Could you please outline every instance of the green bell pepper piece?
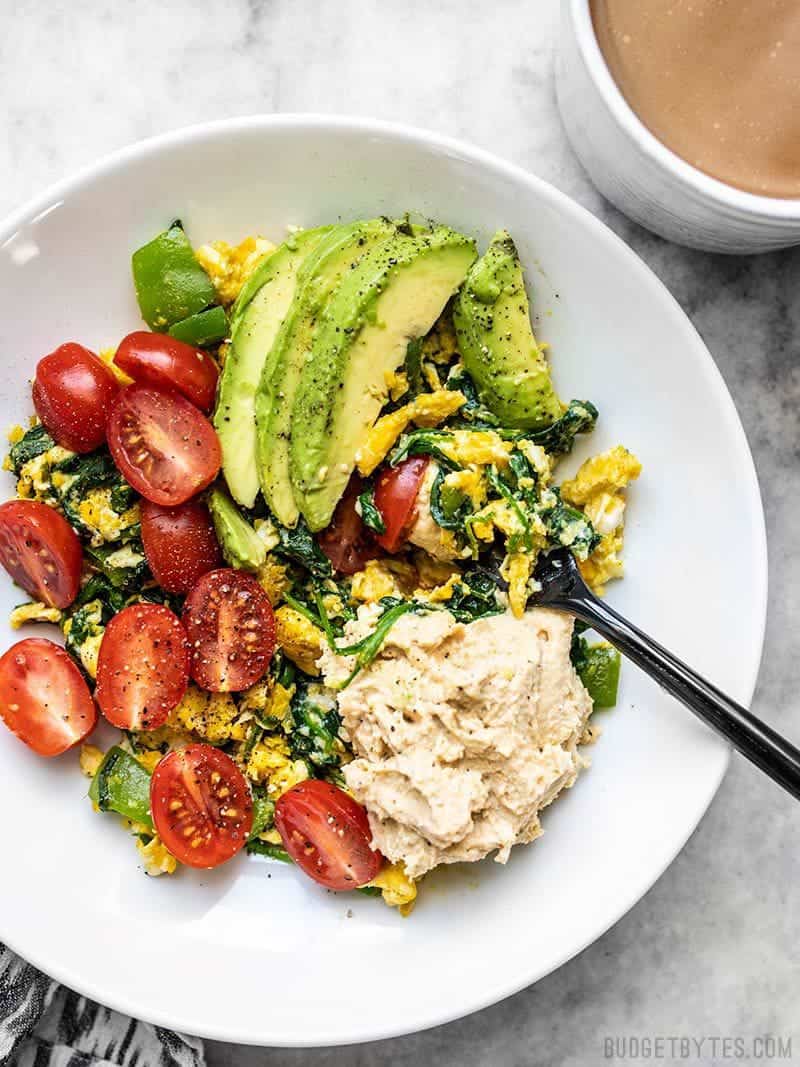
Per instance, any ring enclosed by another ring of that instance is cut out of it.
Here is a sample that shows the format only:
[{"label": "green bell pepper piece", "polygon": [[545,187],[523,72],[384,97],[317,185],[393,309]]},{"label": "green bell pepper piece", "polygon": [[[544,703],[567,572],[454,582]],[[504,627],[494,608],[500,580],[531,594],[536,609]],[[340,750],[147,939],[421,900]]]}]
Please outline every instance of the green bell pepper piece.
[{"label": "green bell pepper piece", "polygon": [[174,324],[168,330],[169,336],[196,347],[207,347],[221,342],[229,336],[229,328],[227,316],[223,307],[217,305],[195,314]]},{"label": "green bell pepper piece", "polygon": [[620,671],[621,656],[619,652],[608,644],[601,643],[593,645],[587,645],[577,669],[582,681],[593,700],[595,708],[610,708],[616,706]]},{"label": "green bell pepper piece", "polygon": [[190,243],[180,222],[176,221],[169,228],[132,254],[132,270],[137,297],[143,318],[154,331],[163,332],[174,324],[200,312],[216,302],[216,292],[210,279],[195,257]]},{"label": "green bell pepper piece", "polygon": [[92,781],[88,794],[94,805],[102,811],[112,811],[147,827],[150,832],[154,830],[150,808],[150,787],[151,775],[131,754],[115,745],[106,754]]}]

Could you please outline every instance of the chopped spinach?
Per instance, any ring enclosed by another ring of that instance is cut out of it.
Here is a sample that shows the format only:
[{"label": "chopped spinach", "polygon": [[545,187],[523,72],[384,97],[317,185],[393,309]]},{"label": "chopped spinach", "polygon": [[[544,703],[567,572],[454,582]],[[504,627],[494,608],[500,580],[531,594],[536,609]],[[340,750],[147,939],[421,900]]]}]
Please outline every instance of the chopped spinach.
[{"label": "chopped spinach", "polygon": [[381,513],[376,505],[374,496],[375,488],[373,481],[368,481],[358,498],[359,507],[363,523],[371,530],[379,534],[385,533],[386,527]]},{"label": "chopped spinach", "polygon": [[461,581],[456,584],[453,595],[443,606],[460,622],[469,623],[481,618],[503,613],[505,609],[497,600],[498,581],[494,573],[482,568],[477,568],[462,575]]},{"label": "chopped spinach", "polygon": [[109,610],[110,614],[118,612],[126,605],[126,596],[124,592],[112,584],[104,574],[93,574],[81,587],[77,596],[70,609],[73,613],[79,608],[94,600],[100,600]]},{"label": "chopped spinach", "polygon": [[526,432],[520,435],[544,448],[546,452],[553,454],[568,454],[572,449],[577,435],[590,432],[594,429],[598,416],[598,409],[589,401],[572,400],[563,415],[548,427],[538,431]]},{"label": "chopped spinach", "polygon": [[86,546],[85,551],[88,558],[108,580],[115,589],[127,591],[138,591],[149,576],[149,571],[141,541],[136,540],[122,545],[116,542],[95,546]]},{"label": "chopped spinach", "polygon": [[55,446],[55,441],[48,433],[42,424],[40,424],[29,429],[19,441],[11,447],[9,454],[9,460],[15,474],[19,475],[21,468],[31,460],[37,458]]},{"label": "chopped spinach", "polygon": [[300,564],[306,568],[312,575],[319,577],[329,577],[332,573],[332,567],[330,561],[321,549],[302,518],[292,530],[277,523],[276,524],[281,543],[274,549],[275,554]]},{"label": "chopped spinach", "polygon": [[533,539],[530,519],[520,501],[514,494],[511,488],[504,480],[494,466],[487,468],[487,476],[490,484],[510,506],[520,524],[521,530],[508,538],[508,552],[514,552],[519,550],[520,544],[527,551],[533,550]]},{"label": "chopped spinach", "polygon": [[374,631],[350,646],[335,648],[340,655],[355,656],[355,665],[351,673],[339,688],[346,688],[361,670],[369,666],[378,654],[389,632],[396,621],[409,612],[419,612],[429,610],[427,606],[414,601],[405,601],[395,597],[384,597],[379,602],[384,609],[383,613],[378,619]]},{"label": "chopped spinach", "polygon": [[458,469],[458,464],[454,463],[439,447],[442,441],[449,436],[447,429],[425,429],[417,429],[402,435],[397,445],[389,456],[389,465],[394,467],[411,456],[420,455],[426,455],[436,458],[440,465],[450,470]]},{"label": "chopped spinach", "polygon": [[292,702],[292,727],[289,740],[294,758],[302,758],[318,768],[339,766],[343,748],[338,736],[341,723],[333,694],[317,683],[303,683],[298,686],[297,692]]},{"label": "chopped spinach", "polygon": [[597,546],[601,539],[588,518],[580,511],[563,503],[557,487],[547,491],[540,514],[546,528],[549,543],[554,546],[559,545],[570,548],[578,560],[585,560]]},{"label": "chopped spinach", "polygon": [[454,427],[476,430],[484,429],[497,429],[500,425],[499,419],[488,409],[481,402],[473,379],[463,367],[459,367],[447,378],[447,389],[459,391],[465,396],[465,403],[459,410],[456,417],[449,424]]},{"label": "chopped spinach", "polygon": [[422,380],[421,359],[423,343],[421,337],[410,341],[407,346],[405,364],[406,375],[409,383],[409,391],[412,397],[418,395],[422,389]]},{"label": "chopped spinach", "polygon": [[474,512],[470,500],[458,490],[449,489],[444,483],[446,472],[440,467],[431,485],[430,496],[430,512],[435,522],[442,528],[453,530],[463,530],[465,522]]}]

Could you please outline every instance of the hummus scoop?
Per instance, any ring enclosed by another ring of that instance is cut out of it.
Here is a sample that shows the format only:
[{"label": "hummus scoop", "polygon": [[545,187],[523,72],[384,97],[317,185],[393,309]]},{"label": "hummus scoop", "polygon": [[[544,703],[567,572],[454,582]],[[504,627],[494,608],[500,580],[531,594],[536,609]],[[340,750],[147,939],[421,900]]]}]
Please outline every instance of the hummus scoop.
[{"label": "hummus scoop", "polygon": [[540,558],[534,575],[541,587],[534,599],[539,606],[565,611],[591,626],[737,749],[741,753],[796,798],[800,800],[800,751],[785,738],[703,678],[662,646],[626,620],[606,603],[594,596],[583,581],[574,557],[568,549],[560,548]]}]

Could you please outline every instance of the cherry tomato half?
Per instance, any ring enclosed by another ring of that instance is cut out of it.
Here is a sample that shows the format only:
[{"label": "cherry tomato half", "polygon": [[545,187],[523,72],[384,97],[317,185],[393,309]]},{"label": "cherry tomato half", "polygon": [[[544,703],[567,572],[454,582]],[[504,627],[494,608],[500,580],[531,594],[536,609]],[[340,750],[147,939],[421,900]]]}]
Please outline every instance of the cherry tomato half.
[{"label": "cherry tomato half", "polygon": [[187,597],[182,616],[190,647],[190,667],[192,678],[203,688],[212,692],[237,692],[253,686],[267,670],[275,650],[275,619],[269,599],[255,578],[239,570],[224,568],[209,573],[200,578]]},{"label": "cherry tomato half", "polygon": [[65,608],[74,600],[78,592],[82,565],[82,549],[77,535],[61,514],[47,504],[30,500],[12,500],[0,505],[0,561],[16,583],[33,597],[52,607]]},{"label": "cherry tomato half", "polygon": [[78,668],[63,648],[46,639],[30,638],[16,643],[0,657],[0,714],[6,726],[21,740],[38,754],[47,757],[59,755],[81,741],[92,732],[97,722],[97,710],[86,683]]},{"label": "cherry tomato half", "polygon": [[415,520],[417,495],[428,466],[428,457],[408,457],[395,467],[386,467],[377,478],[374,497],[376,506],[380,512],[386,528],[384,533],[375,536],[376,541],[390,553],[397,552],[405,542],[407,534]]},{"label": "cherry tomato half", "polygon": [[142,730],[156,729],[163,724],[186,692],[189,678],[189,655],[185,631],[178,617],[165,606],[154,604],[134,604],[117,613],[107,625],[100,647],[98,658],[95,696],[104,716],[119,729]]},{"label": "cherry tomato half", "polygon": [[209,485],[219,471],[221,460],[221,452],[216,432],[201,411],[179,393],[134,384],[121,391],[112,407],[108,423],[108,444],[115,463],[127,481],[145,498],[163,506],[173,506],[183,503]]},{"label": "cherry tomato half", "polygon": [[80,344],[71,342],[62,345],[39,361],[32,389],[33,403],[41,422],[59,445],[74,452],[85,453],[100,447],[106,439],[106,422],[110,407],[119,390],[119,386],[112,372],[97,356]]},{"label": "cherry tomato half", "polygon": [[192,500],[171,509],[142,499],[141,506],[141,530],[143,546],[149,567],[158,585],[170,593],[186,594],[203,574],[222,566],[223,560],[211,517],[207,507],[200,500]]},{"label": "cherry tomato half", "polygon": [[159,388],[175,389],[203,411],[210,412],[214,402],[219,372],[216,364],[211,356],[192,346],[163,334],[141,331],[136,331],[126,336],[120,343],[114,357],[115,364],[137,382]]},{"label": "cherry tomato half", "polygon": [[243,774],[228,755],[207,744],[192,744],[182,748],[171,751],[157,764],[151,780],[151,808],[154,824],[159,836],[169,851],[181,862],[193,867],[213,868],[229,860],[243,847],[252,827],[252,801],[250,791]]},{"label": "cherry tomato half", "polygon": [[372,837],[365,809],[346,792],[322,780],[312,779],[295,785],[280,797],[275,807],[275,825],[290,856],[307,875],[325,887],[335,890],[354,889],[371,881],[381,868],[384,859],[379,852],[371,848]]},{"label": "cherry tomato half", "polygon": [[362,520],[355,507],[357,499],[363,488],[363,482],[354,474],[337,506],[329,526],[317,535],[317,541],[337,572],[346,575],[352,575],[363,569],[367,561],[381,555],[380,551],[369,536]]}]

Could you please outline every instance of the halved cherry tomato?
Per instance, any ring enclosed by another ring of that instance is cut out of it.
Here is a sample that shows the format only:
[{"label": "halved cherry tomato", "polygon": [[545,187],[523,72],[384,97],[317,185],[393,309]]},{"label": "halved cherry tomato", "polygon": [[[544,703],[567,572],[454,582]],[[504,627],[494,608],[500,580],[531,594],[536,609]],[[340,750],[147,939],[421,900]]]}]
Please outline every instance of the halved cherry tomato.
[{"label": "halved cherry tomato", "polygon": [[75,599],[79,588],[82,560],[81,544],[74,531],[61,514],[47,504],[31,500],[12,500],[0,505],[0,561],[16,583],[33,597],[52,607],[65,608]]},{"label": "halved cherry tomato", "polygon": [[106,628],[100,647],[98,658],[95,696],[103,714],[113,725],[126,730],[148,730],[160,727],[186,692],[189,678],[189,653],[185,631],[178,617],[162,604],[133,604],[112,617]]},{"label": "halved cherry tomato", "polygon": [[158,388],[175,389],[203,411],[210,412],[214,402],[219,371],[211,356],[192,346],[163,334],[144,331],[137,331],[128,335],[120,342],[114,357],[114,362],[135,381]]},{"label": "halved cherry tomato", "polygon": [[407,534],[415,520],[417,495],[428,465],[428,456],[410,457],[394,467],[386,467],[379,476],[376,483],[374,497],[376,506],[380,512],[386,528],[383,534],[376,535],[375,540],[390,553],[397,552],[405,542]]},{"label": "halved cherry tomato", "polygon": [[200,578],[186,599],[182,616],[191,651],[190,667],[192,678],[203,688],[212,692],[237,692],[253,686],[267,670],[275,650],[275,619],[269,599],[255,578],[239,570],[224,568],[209,573]]},{"label": "halved cherry tomato", "polygon": [[143,546],[149,567],[158,584],[169,593],[185,594],[203,574],[222,566],[223,560],[211,517],[207,507],[200,500],[192,500],[171,509],[142,499],[141,506],[141,531]]},{"label": "halved cherry tomato", "polygon": [[38,754],[47,757],[59,755],[85,738],[97,724],[97,710],[86,683],[77,667],[65,650],[48,639],[30,638],[16,643],[0,657],[0,714],[6,726],[21,740]]},{"label": "halved cherry tomato", "polygon": [[193,867],[213,868],[229,860],[243,847],[252,827],[252,801],[250,791],[243,774],[228,755],[207,744],[192,744],[182,748],[171,751],[157,764],[151,782],[151,811],[157,833],[169,851],[181,862]]},{"label": "halved cherry tomato", "polygon": [[173,506],[183,503],[209,485],[216,476],[221,464],[221,452],[216,432],[203,414],[180,393],[134,384],[121,391],[112,407],[108,423],[108,444],[115,463],[127,481],[145,498],[163,506]]},{"label": "halved cherry tomato", "polygon": [[279,798],[275,810],[275,824],[287,852],[308,876],[329,889],[338,890],[354,889],[371,881],[377,874],[383,863],[383,856],[371,847],[372,837],[365,809],[346,792],[322,780],[310,779],[292,787]]},{"label": "halved cherry tomato", "polygon": [[363,488],[363,481],[353,474],[344,493],[337,506],[329,526],[317,535],[317,541],[337,572],[346,575],[352,575],[363,569],[366,562],[381,555],[380,551],[369,537],[365,526],[355,507],[357,499]]},{"label": "halved cherry tomato", "polygon": [[106,423],[109,409],[119,390],[119,386],[112,372],[97,356],[80,344],[71,342],[62,345],[39,361],[32,390],[34,407],[42,423],[58,444],[72,451],[86,453],[100,447],[106,439]]}]

